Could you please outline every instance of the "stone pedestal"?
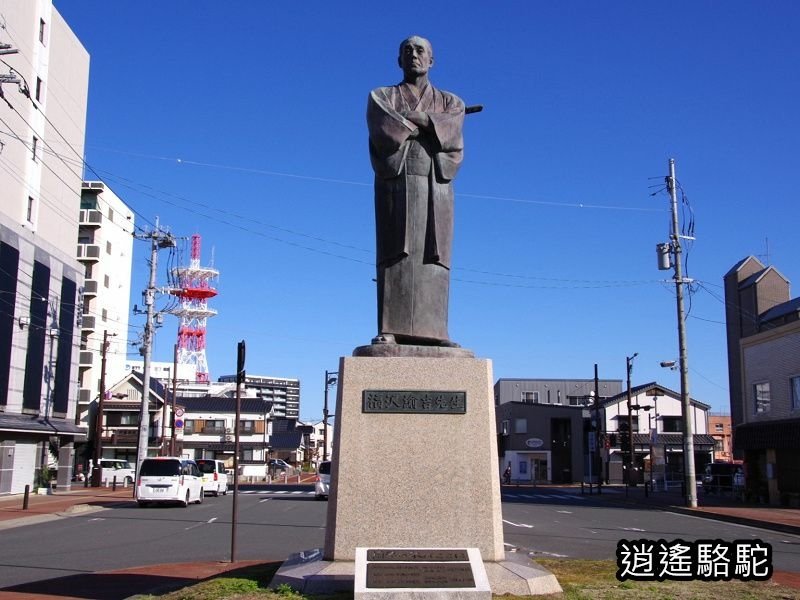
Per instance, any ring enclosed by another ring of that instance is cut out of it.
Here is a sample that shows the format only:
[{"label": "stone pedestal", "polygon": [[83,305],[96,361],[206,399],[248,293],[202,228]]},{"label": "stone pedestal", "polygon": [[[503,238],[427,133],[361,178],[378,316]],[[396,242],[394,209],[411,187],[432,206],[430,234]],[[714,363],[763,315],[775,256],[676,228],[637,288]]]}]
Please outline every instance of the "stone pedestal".
[{"label": "stone pedestal", "polygon": [[[562,591],[554,576],[525,557],[504,551],[491,360],[473,358],[470,351],[456,348],[422,348],[422,356],[414,356],[417,348],[386,344],[386,348],[364,347],[356,350],[357,356],[340,359],[331,482],[324,547],[291,556],[272,579],[271,588],[285,583],[305,593],[333,593],[339,591],[353,591],[356,548],[479,548],[493,594],[550,594]],[[386,391],[402,398],[398,412],[364,412],[364,392]],[[466,394],[463,414],[446,405],[442,413],[406,411],[410,406],[423,411],[438,402],[433,392],[457,392]],[[424,402],[419,394],[410,396],[401,392],[428,393]]]},{"label": "stone pedestal", "polygon": [[[324,556],[326,560],[354,560],[356,547],[478,547],[484,560],[501,561],[504,557],[491,361],[471,358],[387,358],[347,357],[340,360],[332,470],[332,483],[329,501]],[[363,392],[373,390],[466,392],[466,410],[465,414],[367,413],[362,411]]]}]

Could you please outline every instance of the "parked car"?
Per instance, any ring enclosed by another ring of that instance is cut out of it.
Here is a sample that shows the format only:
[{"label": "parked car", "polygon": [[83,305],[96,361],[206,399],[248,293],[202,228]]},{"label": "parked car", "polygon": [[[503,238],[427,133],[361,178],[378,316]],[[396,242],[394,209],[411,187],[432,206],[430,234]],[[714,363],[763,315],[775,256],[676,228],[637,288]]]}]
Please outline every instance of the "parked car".
[{"label": "parked car", "polygon": [[315,499],[327,498],[329,494],[331,470],[331,461],[324,461],[319,464],[315,479]]},{"label": "parked car", "polygon": [[115,477],[118,484],[132,485],[135,478],[135,469],[127,460],[115,459],[107,459],[103,458],[99,460],[99,464],[102,469],[101,476],[101,484],[113,483]]},{"label": "parked car", "polygon": [[204,492],[211,492],[216,497],[221,493],[226,496],[228,489],[228,475],[223,461],[208,459],[199,459],[195,461],[202,475],[203,486]]},{"label": "parked car", "polygon": [[157,457],[155,458],[146,458],[142,463],[140,472],[137,479],[136,498],[139,506],[144,506],[150,503],[178,503],[186,507],[190,503],[195,502],[199,504],[203,502],[203,485],[202,476],[194,460],[172,457]]}]

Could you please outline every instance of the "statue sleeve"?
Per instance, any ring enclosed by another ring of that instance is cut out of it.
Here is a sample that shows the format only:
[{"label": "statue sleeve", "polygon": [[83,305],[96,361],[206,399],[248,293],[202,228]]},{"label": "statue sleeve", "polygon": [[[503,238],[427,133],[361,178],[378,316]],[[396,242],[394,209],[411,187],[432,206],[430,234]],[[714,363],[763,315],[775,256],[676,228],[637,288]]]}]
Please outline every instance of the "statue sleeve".
[{"label": "statue sleeve", "polygon": [[463,123],[465,114],[463,101],[456,96],[443,91],[441,100],[443,108],[441,112],[428,112],[440,151],[436,153],[434,158],[437,169],[437,176],[441,179],[447,181],[454,179],[463,159]]},{"label": "statue sleeve", "polygon": [[393,107],[390,99],[386,93],[386,88],[378,88],[370,93],[368,100],[367,113],[367,123],[369,132],[370,156],[376,175],[385,178],[389,178],[398,176],[402,167],[407,149],[406,141],[412,133],[417,132],[417,126],[403,117]]}]

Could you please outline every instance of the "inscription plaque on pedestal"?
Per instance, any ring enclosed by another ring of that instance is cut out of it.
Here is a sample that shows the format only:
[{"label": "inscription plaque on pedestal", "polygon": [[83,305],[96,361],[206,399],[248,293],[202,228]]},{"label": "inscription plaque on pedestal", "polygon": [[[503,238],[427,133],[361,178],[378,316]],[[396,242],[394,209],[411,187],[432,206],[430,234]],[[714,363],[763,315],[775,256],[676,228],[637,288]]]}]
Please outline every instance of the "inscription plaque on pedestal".
[{"label": "inscription plaque on pedestal", "polygon": [[425,391],[403,390],[363,390],[362,413],[416,413],[439,414],[466,414],[466,392],[460,391]]},{"label": "inscription plaque on pedestal", "polygon": [[449,591],[463,598],[489,599],[491,594],[480,552],[477,548],[357,548],[355,564],[355,599],[404,598],[413,588],[415,597],[424,598],[428,592],[438,598]]},{"label": "inscription plaque on pedestal", "polygon": [[472,569],[469,563],[462,563],[442,562],[438,563],[416,562],[378,562],[367,564],[366,588],[475,588],[475,581],[472,575]]}]

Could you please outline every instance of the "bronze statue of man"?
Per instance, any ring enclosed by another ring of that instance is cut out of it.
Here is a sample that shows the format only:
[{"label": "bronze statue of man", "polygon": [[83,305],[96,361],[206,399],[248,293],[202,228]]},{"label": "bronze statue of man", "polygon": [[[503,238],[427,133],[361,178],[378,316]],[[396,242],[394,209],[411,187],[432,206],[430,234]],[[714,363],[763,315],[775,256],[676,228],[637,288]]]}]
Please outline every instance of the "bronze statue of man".
[{"label": "bronze statue of man", "polygon": [[451,93],[434,88],[427,76],[434,62],[431,44],[424,38],[413,36],[401,42],[398,62],[403,72],[403,80],[399,85],[377,88],[370,93],[367,111],[370,156],[374,174],[377,257],[378,335],[372,343],[458,346],[450,341],[447,328],[454,197],[452,184],[463,158],[463,126],[465,107],[461,99]]}]

